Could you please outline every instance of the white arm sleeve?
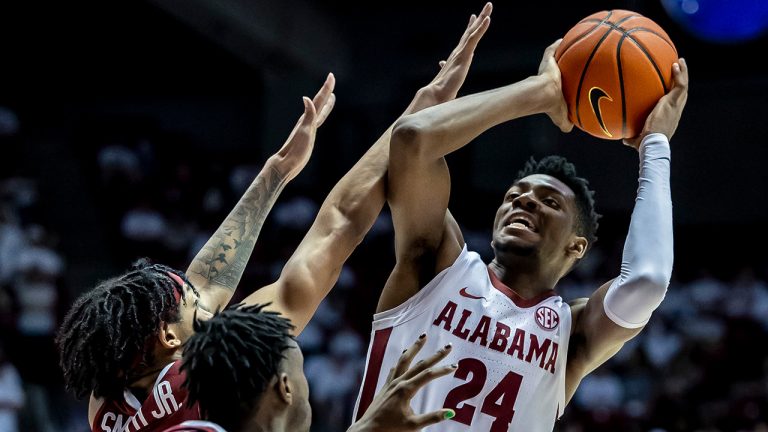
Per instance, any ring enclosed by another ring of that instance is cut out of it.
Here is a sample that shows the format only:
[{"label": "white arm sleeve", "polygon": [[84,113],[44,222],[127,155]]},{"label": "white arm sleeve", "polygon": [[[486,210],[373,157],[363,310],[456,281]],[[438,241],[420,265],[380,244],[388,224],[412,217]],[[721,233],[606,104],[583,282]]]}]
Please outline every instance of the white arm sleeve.
[{"label": "white arm sleeve", "polygon": [[665,135],[656,133],[645,136],[640,147],[640,163],[639,186],[636,201],[624,247],[620,276],[613,281],[604,298],[604,309],[607,316],[619,326],[627,328],[636,328],[644,326],[663,299],[671,277],[673,262],[673,242],[672,209],[670,186],[670,145]]}]

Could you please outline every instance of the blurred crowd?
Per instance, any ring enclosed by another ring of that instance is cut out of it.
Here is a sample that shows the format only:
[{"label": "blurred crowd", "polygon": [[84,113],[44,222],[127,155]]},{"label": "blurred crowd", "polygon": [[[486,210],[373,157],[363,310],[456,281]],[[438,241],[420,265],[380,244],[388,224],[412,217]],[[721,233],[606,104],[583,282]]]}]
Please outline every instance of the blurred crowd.
[{"label": "blurred crowd", "polygon": [[[695,269],[696,277],[673,281],[665,300],[645,330],[623,348],[617,356],[584,380],[556,430],[569,432],[588,431],[768,431],[768,331],[768,286],[764,269],[745,267],[732,278],[715,277],[707,268]],[[63,390],[53,339],[57,327],[74,297],[87,287],[67,286],[68,262],[62,256],[60,239],[41,182],[11,157],[0,159],[0,402],[0,432],[87,431],[85,401],[75,401]],[[142,256],[183,269],[217,227],[260,169],[256,161],[244,163],[185,157],[169,151],[160,137],[116,134],[95,144],[85,155],[87,180],[106,229],[104,252],[93,265],[109,265],[121,271]],[[381,287],[393,263],[392,223],[385,211],[342,272],[338,283],[300,337],[313,407],[313,432],[343,431],[349,423],[363,372],[371,319]],[[274,280],[313,219],[325,192],[299,193],[298,188],[289,188],[272,211],[234,300]],[[559,285],[559,292],[567,299],[587,296],[617,270],[623,237],[602,238],[589,256]],[[19,122],[12,111],[0,108],[0,142],[10,155],[20,141]],[[490,259],[489,232],[464,226],[469,247]]]}]

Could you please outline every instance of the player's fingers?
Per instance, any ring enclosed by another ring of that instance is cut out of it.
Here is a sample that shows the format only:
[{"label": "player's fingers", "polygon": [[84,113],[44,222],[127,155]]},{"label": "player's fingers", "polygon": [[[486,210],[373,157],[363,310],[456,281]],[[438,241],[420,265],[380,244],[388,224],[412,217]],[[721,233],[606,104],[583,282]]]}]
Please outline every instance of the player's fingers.
[{"label": "player's fingers", "polygon": [[678,70],[675,76],[676,85],[680,85],[681,87],[685,87],[687,90],[689,80],[688,75],[688,68],[686,60],[684,58],[680,58],[677,64],[678,66]]},{"label": "player's fingers", "polygon": [[304,113],[299,122],[303,125],[312,125],[315,120],[317,114],[315,106],[311,99],[305,96],[303,97],[304,109]]},{"label": "player's fingers", "polygon": [[323,107],[334,90],[335,86],[335,77],[333,73],[329,73],[325,81],[322,86],[313,99],[313,101],[316,107]]},{"label": "player's fingers", "polygon": [[421,371],[421,372],[412,378],[406,381],[408,390],[408,396],[411,397],[417,393],[420,389],[432,381],[443,376],[454,373],[458,367],[457,363],[451,365],[436,367],[431,367]]},{"label": "player's fingers", "polygon": [[544,57],[554,57],[554,55],[558,47],[559,47],[563,40],[561,37],[560,39],[558,39],[546,48],[544,53]]},{"label": "player's fingers", "polygon": [[317,117],[316,122],[316,126],[319,127],[323,124],[326,119],[335,106],[336,97],[334,93],[331,93],[328,98],[326,102],[322,107]]},{"label": "player's fingers", "polygon": [[491,18],[489,17],[485,17],[480,21],[480,18],[477,18],[480,22],[477,28],[473,30],[469,37],[468,42],[475,41],[475,44],[484,35],[488,28],[490,24]]},{"label": "player's fingers", "polygon": [[684,106],[687,100],[688,85],[687,78],[682,70],[683,66],[679,63],[673,63],[673,84],[668,94],[662,97],[668,99],[668,103],[679,106]]},{"label": "player's fingers", "polygon": [[427,338],[426,333],[422,333],[416,341],[407,349],[403,353],[400,357],[395,367],[393,378],[394,380],[402,375],[408,370],[413,359],[418,353],[425,344]]},{"label": "player's fingers", "polygon": [[390,368],[388,375],[386,379],[385,384],[387,384],[391,382],[394,377],[395,368],[393,367],[394,368]]},{"label": "player's fingers", "polygon": [[491,15],[493,9],[493,5],[492,2],[487,2],[484,6],[479,16],[481,18],[487,17]]},{"label": "player's fingers", "polygon": [[442,348],[432,355],[418,362],[403,373],[403,379],[407,380],[415,376],[423,371],[428,368],[432,367],[447,356],[451,352],[452,346],[451,344],[447,344]]},{"label": "player's fingers", "polygon": [[423,414],[412,418],[412,423],[417,429],[421,429],[431,425],[433,425],[445,420],[455,417],[455,411],[451,409],[440,409],[442,410],[435,411],[431,413]]},{"label": "player's fingers", "polygon": [[484,5],[482,10],[480,11],[480,15],[477,16],[477,19],[481,20],[485,18],[490,16],[493,11],[493,3],[489,2]]},{"label": "player's fingers", "polygon": [[442,69],[446,64],[446,61],[445,60],[441,60],[439,63],[439,67]]}]

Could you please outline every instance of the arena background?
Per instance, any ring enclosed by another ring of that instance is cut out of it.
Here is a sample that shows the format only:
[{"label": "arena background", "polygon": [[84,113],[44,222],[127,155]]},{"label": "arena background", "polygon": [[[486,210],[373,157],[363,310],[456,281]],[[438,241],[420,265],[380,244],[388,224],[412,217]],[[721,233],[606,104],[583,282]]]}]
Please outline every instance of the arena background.
[{"label": "arena background", "polygon": [[[235,0],[135,1],[101,2],[4,2],[0,7],[0,197],[0,322],[3,370],[15,367],[23,378],[24,406],[17,411],[11,381],[0,381],[0,415],[19,415],[22,431],[86,431],[86,405],[64,393],[52,340],[56,326],[74,298],[100,279],[124,270],[141,255],[182,268],[224,217],[269,154],[280,147],[302,109],[301,96],[314,94],[328,71],[336,73],[337,106],[319,132],[311,163],[286,189],[269,218],[240,287],[242,294],[272,281],[310,223],[319,204],[335,182],[407,105],[417,88],[427,83],[458,40],[469,14],[479,12],[483,2],[376,2]],[[760,65],[768,49],[765,31],[739,41],[713,41],[669,14],[678,7],[694,16],[714,4],[731,5],[740,19],[768,23],[761,0],[720,1],[712,0],[647,1],[499,1],[495,5],[490,29],[481,42],[462,94],[493,88],[534,74],[544,48],[586,15],[603,9],[626,8],[645,14],[665,28],[690,66],[690,94],[685,114],[673,141],[672,184],[675,221],[675,276],[667,298],[647,329],[615,358],[585,380],[557,431],[768,431],[768,251],[768,193],[768,107],[768,72]],[[453,182],[451,207],[473,247],[489,258],[490,225],[499,200],[515,172],[528,157],[559,153],[573,160],[596,189],[598,210],[604,215],[593,256],[558,287],[565,298],[581,297],[617,272],[636,188],[637,155],[617,142],[599,141],[579,131],[563,135],[542,115],[499,126],[449,158]],[[348,264],[339,283],[301,339],[314,405],[314,431],[344,431],[359,384],[375,302],[393,261],[391,223],[385,213]]]}]

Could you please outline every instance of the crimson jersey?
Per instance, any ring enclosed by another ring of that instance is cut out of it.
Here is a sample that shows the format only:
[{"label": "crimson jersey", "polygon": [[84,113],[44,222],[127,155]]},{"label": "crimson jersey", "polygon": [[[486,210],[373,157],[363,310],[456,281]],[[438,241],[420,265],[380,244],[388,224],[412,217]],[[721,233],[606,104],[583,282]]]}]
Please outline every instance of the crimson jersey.
[{"label": "crimson jersey", "polygon": [[182,385],[185,380],[185,374],[180,371],[181,359],[167,365],[160,373],[153,387],[152,392],[142,404],[129,390],[125,390],[122,399],[107,399],[98,410],[91,426],[92,432],[158,432],[188,420],[199,420],[200,416],[198,406],[186,407],[188,392]]},{"label": "crimson jersey", "polygon": [[466,246],[452,266],[443,271],[411,298],[395,308],[375,315],[364,381],[355,411],[356,418],[360,418],[384,384],[390,368],[396,364],[404,349],[409,347],[421,333],[427,332],[429,338],[414,362],[433,354],[448,343],[453,345],[452,351],[441,364],[458,364],[455,374],[431,381],[412,398],[411,405],[416,413],[427,413],[443,408],[453,408],[457,416],[452,419],[424,429],[431,432],[550,432],[565,406],[565,372],[571,325],[571,309],[553,290],[531,299],[523,299],[499,280],[476,253],[467,251]]},{"label": "crimson jersey", "polygon": [[214,423],[206,421],[185,421],[179,425],[169,428],[162,432],[227,432],[222,427]]}]

